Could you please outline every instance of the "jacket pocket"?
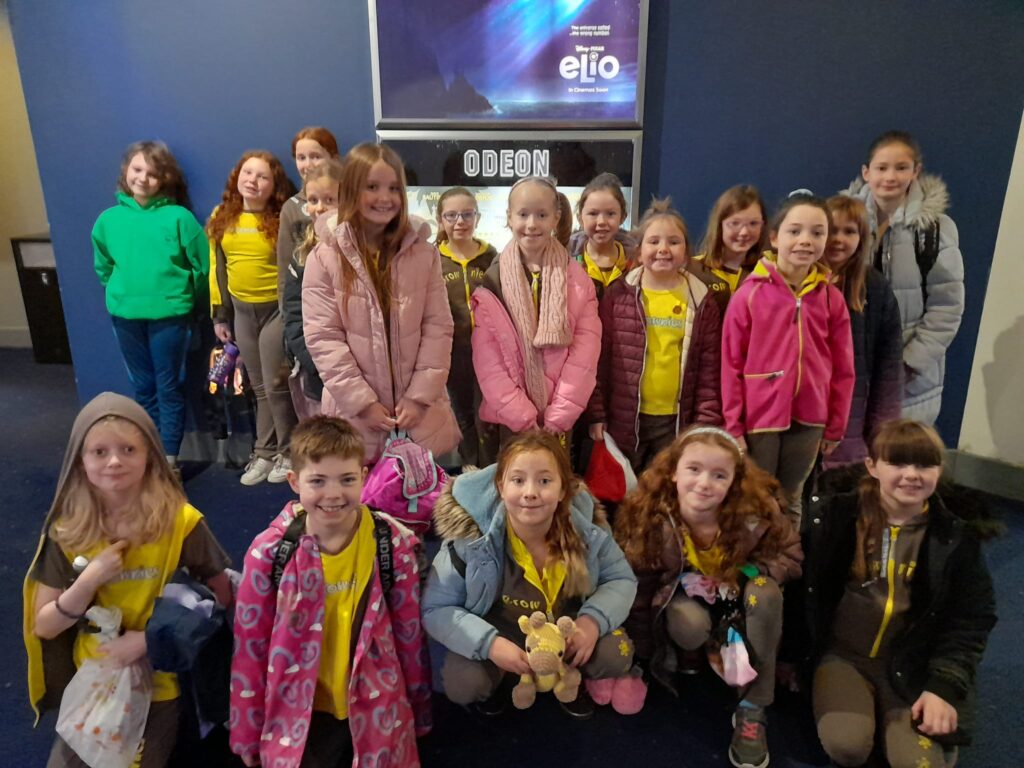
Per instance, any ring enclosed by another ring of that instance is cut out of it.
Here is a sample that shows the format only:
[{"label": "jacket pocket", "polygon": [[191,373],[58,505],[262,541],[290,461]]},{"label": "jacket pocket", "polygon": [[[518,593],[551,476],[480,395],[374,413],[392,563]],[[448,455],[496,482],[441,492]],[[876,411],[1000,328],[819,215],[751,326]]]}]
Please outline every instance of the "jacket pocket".
[{"label": "jacket pocket", "polygon": [[778,411],[783,378],[785,374],[785,370],[778,370],[759,373],[743,373],[745,426],[749,429],[764,426],[771,414]]}]

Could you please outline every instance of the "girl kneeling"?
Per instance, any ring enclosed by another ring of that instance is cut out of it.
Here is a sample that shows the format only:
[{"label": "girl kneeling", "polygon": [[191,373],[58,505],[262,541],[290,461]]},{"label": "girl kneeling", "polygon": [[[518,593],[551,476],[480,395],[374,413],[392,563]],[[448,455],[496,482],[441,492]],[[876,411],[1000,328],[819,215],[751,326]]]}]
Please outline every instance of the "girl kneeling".
[{"label": "girl kneeling", "polygon": [[761,768],[768,763],[765,708],[773,702],[776,654],[782,627],[782,582],[800,575],[801,552],[799,538],[777,503],[778,483],[744,457],[736,440],[719,427],[701,426],[687,430],[657,456],[617,512],[616,535],[639,579],[638,593],[626,627],[637,641],[637,655],[650,661],[651,674],[672,689],[671,676],[677,665],[677,651],[690,652],[706,648],[717,668],[719,655],[738,652],[737,633],[746,641],[754,667],[746,669],[746,683],[756,673],[750,685],[721,672],[726,681],[738,687],[741,700],[734,716],[734,732],[729,752],[731,763],[742,768]]},{"label": "girl kneeling", "polygon": [[[513,439],[500,453],[497,465],[459,476],[435,507],[435,527],[445,541],[432,565],[423,601],[425,631],[448,649],[442,670],[445,692],[451,701],[466,705],[482,701],[481,711],[497,714],[504,708],[520,675],[531,673],[518,620],[541,609],[551,621],[566,614],[576,621],[576,630],[567,643],[565,661],[591,679],[624,678],[632,665],[632,644],[620,629],[636,593],[636,579],[590,496],[573,478],[567,453],[553,433],[532,430]],[[576,717],[587,717],[593,710],[588,697],[584,693],[563,708]]]},{"label": "girl kneeling", "polygon": [[876,742],[876,730],[882,730],[886,761],[894,768],[929,765],[938,768],[956,763],[956,746],[969,744],[975,673],[996,618],[992,583],[977,537],[961,519],[948,510],[935,490],[942,471],[944,447],[935,430],[920,422],[901,420],[884,423],[873,440],[866,463],[868,474],[858,492],[819,499],[810,508],[807,569],[801,593],[811,637],[810,648],[820,660],[814,676],[813,693],[816,724],[823,747],[837,766],[858,766],[867,762]]}]

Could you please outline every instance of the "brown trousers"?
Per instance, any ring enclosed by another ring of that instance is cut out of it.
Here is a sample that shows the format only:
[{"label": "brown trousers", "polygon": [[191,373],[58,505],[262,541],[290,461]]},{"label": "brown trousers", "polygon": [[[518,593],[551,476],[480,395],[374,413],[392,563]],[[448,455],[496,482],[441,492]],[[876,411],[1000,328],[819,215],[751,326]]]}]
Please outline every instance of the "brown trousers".
[{"label": "brown trousers", "polygon": [[[155,702],[151,704],[136,764],[140,768],[163,768],[169,760],[177,739],[179,720],[178,699]],[[45,768],[89,768],[59,735],[52,748]]]},{"label": "brown trousers", "polygon": [[[743,597],[746,626],[746,639],[757,660],[757,677],[740,695],[752,704],[764,707],[769,706],[774,700],[776,658],[782,630],[782,593],[777,583],[769,577],[758,577],[748,581],[744,589]],[[665,608],[668,634],[672,641],[684,650],[698,650],[708,642],[713,628],[710,613],[701,601],[689,597],[680,591]]]},{"label": "brown trousers", "polygon": [[813,683],[813,707],[819,738],[826,753],[838,766],[860,766],[867,762],[874,748],[877,722],[882,723],[885,757],[891,768],[950,768],[956,760],[956,751],[946,754],[940,744],[918,733],[913,726],[910,707],[896,695],[887,679],[887,660],[870,658],[859,665],[835,655],[826,655],[815,672]]},{"label": "brown trousers", "polygon": [[[449,651],[445,657],[441,672],[445,693],[453,703],[464,705],[486,700],[498,687],[505,673],[490,661],[475,661]],[[615,678],[623,675],[631,669],[633,661],[633,643],[621,628],[599,638],[590,659],[581,669],[584,678],[593,679]]]},{"label": "brown trousers", "polygon": [[290,372],[286,361],[283,340],[283,325],[277,302],[249,303],[232,297],[234,312],[234,336],[256,397],[256,432],[254,450],[256,456],[269,459],[279,453],[288,454],[291,431],[297,422],[289,385]]},{"label": "brown trousers", "polygon": [[802,513],[802,495],[804,483],[811,474],[818,455],[824,428],[793,422],[790,428],[782,432],[753,433],[745,436],[750,457],[763,469],[777,478],[789,501],[787,512],[795,530],[799,531]]}]

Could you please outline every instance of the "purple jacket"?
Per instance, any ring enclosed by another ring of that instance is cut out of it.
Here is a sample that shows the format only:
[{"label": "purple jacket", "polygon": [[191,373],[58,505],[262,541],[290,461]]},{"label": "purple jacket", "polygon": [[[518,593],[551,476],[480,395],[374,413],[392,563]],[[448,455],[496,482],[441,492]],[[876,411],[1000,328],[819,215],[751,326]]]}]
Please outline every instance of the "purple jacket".
[{"label": "purple jacket", "polygon": [[797,297],[777,270],[772,258],[762,258],[730,300],[723,325],[722,374],[723,413],[727,431],[738,437],[757,432],[786,431],[793,421],[824,428],[824,439],[838,441],[843,437],[847,424],[855,375],[849,314],[842,293],[828,282],[827,272],[818,271],[816,280]]},{"label": "purple jacket", "polygon": [[[263,766],[299,768],[309,729],[321,651],[325,593],[322,567],[315,536],[302,535],[275,591],[270,577],[277,547],[294,515],[292,502],[253,542],[245,556],[244,575],[237,592],[231,682],[230,744],[234,753],[251,758],[258,756]],[[364,596],[365,612],[359,628],[354,627],[348,702],[348,719],[355,755],[354,764],[396,768],[419,768],[416,736],[426,734],[431,728],[429,658],[420,619],[420,592],[414,534],[378,512],[373,513],[389,521],[392,532],[394,582],[386,600],[377,568]]]},{"label": "purple jacket", "polygon": [[[635,450],[639,441],[638,424],[641,385],[647,344],[646,321],[641,294],[642,266],[608,287],[600,306],[600,316],[603,329],[601,354],[596,387],[588,405],[587,419],[589,423],[604,423],[618,446]],[[718,307],[711,290],[695,275],[685,272],[688,297],[685,330],[679,375],[681,381],[676,432],[695,422],[721,426],[722,416],[720,397],[721,321]]]}]

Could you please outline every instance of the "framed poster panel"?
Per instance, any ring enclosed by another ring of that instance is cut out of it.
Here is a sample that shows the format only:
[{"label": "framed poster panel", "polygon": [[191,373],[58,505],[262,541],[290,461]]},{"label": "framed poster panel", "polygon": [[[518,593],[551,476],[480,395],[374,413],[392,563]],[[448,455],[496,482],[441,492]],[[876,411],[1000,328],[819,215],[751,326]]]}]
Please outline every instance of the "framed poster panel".
[{"label": "framed poster panel", "polygon": [[378,139],[395,149],[403,160],[407,174],[409,212],[429,222],[435,236],[437,227],[436,206],[440,193],[453,186],[464,186],[475,194],[481,214],[476,235],[501,250],[511,237],[506,222],[507,199],[512,185],[517,179],[532,175],[550,176],[557,179],[559,190],[566,194],[574,208],[585,185],[596,175],[607,170],[620,178],[631,213],[635,212],[640,179],[641,135],[639,131],[564,132],[435,132],[402,130],[378,131]]},{"label": "framed poster panel", "polygon": [[632,128],[641,126],[648,9],[648,0],[446,0],[442,4],[415,0],[368,0],[376,126],[380,128],[433,127],[471,128],[484,125],[511,128]]}]

